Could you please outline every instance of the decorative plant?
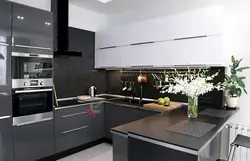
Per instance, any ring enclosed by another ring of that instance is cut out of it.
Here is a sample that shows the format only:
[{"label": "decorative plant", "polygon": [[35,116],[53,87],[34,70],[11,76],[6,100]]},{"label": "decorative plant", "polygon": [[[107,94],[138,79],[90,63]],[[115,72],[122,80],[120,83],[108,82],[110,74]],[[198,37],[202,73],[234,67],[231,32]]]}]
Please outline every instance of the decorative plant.
[{"label": "decorative plant", "polygon": [[238,76],[238,72],[241,72],[247,69],[249,69],[249,67],[240,67],[240,64],[243,59],[237,60],[236,60],[234,56],[231,57],[232,65],[229,65],[230,69],[231,76],[230,74],[230,76],[226,74],[225,75],[225,80],[223,84],[222,83],[223,88],[227,93],[230,97],[240,97],[242,95],[242,91],[244,91],[247,95],[247,92],[245,88],[245,84],[243,80],[247,78],[243,76]]},{"label": "decorative plant", "polygon": [[162,89],[161,93],[173,93],[175,94],[180,93],[186,95],[188,98],[189,103],[188,110],[188,114],[189,118],[196,118],[198,115],[198,96],[202,95],[211,91],[214,89],[221,89],[220,82],[219,84],[215,84],[211,81],[218,75],[219,72],[216,73],[210,76],[207,74],[208,70],[209,69],[203,68],[190,70],[192,69],[188,68],[187,72],[178,72],[178,69],[173,69],[175,70],[174,74],[170,75],[170,81],[173,83],[166,84]]}]

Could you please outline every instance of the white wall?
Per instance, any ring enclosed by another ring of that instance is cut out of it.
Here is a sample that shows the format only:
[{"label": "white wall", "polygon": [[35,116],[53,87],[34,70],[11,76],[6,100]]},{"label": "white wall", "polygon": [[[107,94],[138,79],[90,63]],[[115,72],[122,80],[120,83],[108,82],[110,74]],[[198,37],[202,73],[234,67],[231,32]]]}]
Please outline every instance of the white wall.
[{"label": "white wall", "polygon": [[8,0],[10,1],[26,5],[37,8],[45,10],[51,11],[51,0]]},{"label": "white wall", "polygon": [[[225,34],[223,39],[225,54],[229,61],[231,55],[235,55],[237,59],[244,58],[242,65],[246,65],[250,66],[250,9],[249,11],[250,1],[248,0],[185,0],[173,0],[169,1],[165,0],[162,0],[162,2],[157,4],[119,14],[108,16],[108,27],[115,26],[123,25],[135,22],[141,21],[152,18],[160,17],[185,11],[190,10],[206,7],[213,6],[219,6],[224,9],[225,13],[223,25]],[[250,126],[250,104],[249,106],[250,99],[250,70],[242,73],[247,76],[246,83],[247,88],[249,95],[243,95],[240,99],[239,105],[241,108],[239,112],[233,120],[234,123],[245,124]]]},{"label": "white wall", "polygon": [[69,6],[69,26],[72,27],[78,28],[91,31],[95,31],[94,32],[105,28],[107,23],[107,16],[103,14],[101,14],[91,11],[88,10],[70,3]]}]

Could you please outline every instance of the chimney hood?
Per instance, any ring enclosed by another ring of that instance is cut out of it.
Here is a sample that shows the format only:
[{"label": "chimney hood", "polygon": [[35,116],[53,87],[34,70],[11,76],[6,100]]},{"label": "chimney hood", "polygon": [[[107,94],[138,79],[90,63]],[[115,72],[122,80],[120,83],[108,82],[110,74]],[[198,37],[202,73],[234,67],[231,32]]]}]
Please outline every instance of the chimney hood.
[{"label": "chimney hood", "polygon": [[51,0],[51,11],[53,12],[54,16],[54,47],[55,51],[54,55],[57,56],[77,56],[79,57],[83,54],[79,51],[70,51],[68,47],[69,47],[69,4],[69,0]]}]

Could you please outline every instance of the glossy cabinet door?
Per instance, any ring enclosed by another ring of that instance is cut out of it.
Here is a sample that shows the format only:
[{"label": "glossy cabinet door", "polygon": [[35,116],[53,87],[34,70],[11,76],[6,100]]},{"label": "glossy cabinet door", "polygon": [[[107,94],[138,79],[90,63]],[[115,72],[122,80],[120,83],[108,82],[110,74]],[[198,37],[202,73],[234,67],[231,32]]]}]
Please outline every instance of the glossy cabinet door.
[{"label": "glossy cabinet door", "polygon": [[11,87],[11,49],[10,45],[11,39],[11,3],[4,1],[0,1],[0,101],[2,105],[0,109],[0,117],[7,116],[11,116],[12,112],[12,108]]},{"label": "glossy cabinet door", "polygon": [[89,105],[81,105],[83,106],[79,106],[61,110],[55,111],[55,129],[56,149],[56,153],[62,152],[76,147],[87,143],[91,141],[91,134],[92,136],[91,129],[91,120],[92,120],[88,113]]},{"label": "glossy cabinet door", "polygon": [[50,12],[30,7],[14,3],[13,4],[13,32],[12,30],[13,37],[14,42],[13,42],[16,47],[24,48],[27,47],[37,49],[41,49],[52,50],[53,48],[53,16],[52,12]]},{"label": "glossy cabinet door", "polygon": [[112,139],[112,136],[110,130],[111,128],[125,124],[133,121],[137,120],[137,110],[136,108],[126,107],[118,105],[106,103],[105,106],[105,121],[106,125],[105,130],[106,136],[108,139]]},{"label": "glossy cabinet door", "polygon": [[18,126],[14,126],[14,145],[15,161],[33,161],[47,157],[54,154],[54,124],[53,120],[48,120],[50,121],[47,121],[36,123],[26,125]]},{"label": "glossy cabinet door", "polygon": [[11,3],[4,1],[0,1],[0,21],[1,19],[0,24],[0,44],[5,45],[9,45],[9,44],[11,41]]},{"label": "glossy cabinet door", "polygon": [[4,119],[0,119],[0,139],[1,137],[0,144],[0,161],[14,161],[13,144],[13,133],[12,118],[8,118]]},{"label": "glossy cabinet door", "polygon": [[104,104],[102,103],[92,103],[94,104],[90,104],[89,110],[90,109],[94,115],[90,118],[92,118],[91,134],[92,133],[91,137],[91,141],[94,141],[102,138],[105,137],[105,112],[104,114],[105,109],[104,108]]}]

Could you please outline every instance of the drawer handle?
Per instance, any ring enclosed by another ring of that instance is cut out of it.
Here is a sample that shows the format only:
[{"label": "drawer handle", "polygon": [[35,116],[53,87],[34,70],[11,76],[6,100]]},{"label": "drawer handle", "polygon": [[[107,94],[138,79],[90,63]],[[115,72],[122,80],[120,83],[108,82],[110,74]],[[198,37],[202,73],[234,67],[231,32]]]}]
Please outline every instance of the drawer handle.
[{"label": "drawer handle", "polygon": [[70,130],[62,132],[62,134],[65,134],[77,131],[88,128],[88,126],[84,126],[82,127],[81,127]]},{"label": "drawer handle", "polygon": [[64,118],[72,117],[75,116],[87,114],[87,112],[79,112],[81,113],[77,113],[61,116]]}]

